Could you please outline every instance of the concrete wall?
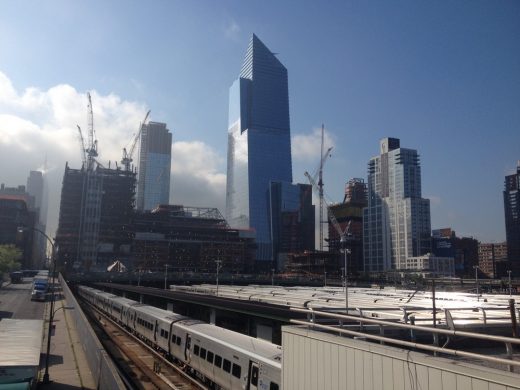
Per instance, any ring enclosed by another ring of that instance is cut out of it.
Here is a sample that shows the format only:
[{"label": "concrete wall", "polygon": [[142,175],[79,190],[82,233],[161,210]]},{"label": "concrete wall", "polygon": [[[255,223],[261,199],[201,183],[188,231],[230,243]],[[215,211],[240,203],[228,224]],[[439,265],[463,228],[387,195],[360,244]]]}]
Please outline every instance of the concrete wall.
[{"label": "concrete wall", "polygon": [[503,371],[431,356],[420,353],[315,331],[302,327],[286,326],[282,330],[283,360],[282,376],[284,390],[346,389],[359,390],[409,390],[505,390],[520,389],[520,375]]},{"label": "concrete wall", "polygon": [[86,355],[88,364],[98,389],[124,389],[126,388],[121,380],[114,364],[104,349],[90,325],[77,301],[70,290],[60,273],[59,280],[68,306],[73,306],[75,309],[70,311],[75,323],[79,338],[82,342],[83,349]]}]

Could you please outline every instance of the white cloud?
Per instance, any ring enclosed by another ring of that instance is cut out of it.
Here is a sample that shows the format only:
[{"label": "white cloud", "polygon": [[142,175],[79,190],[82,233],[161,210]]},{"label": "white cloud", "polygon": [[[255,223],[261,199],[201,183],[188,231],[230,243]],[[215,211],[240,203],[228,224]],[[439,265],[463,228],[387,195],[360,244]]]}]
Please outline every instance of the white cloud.
[{"label": "white cloud", "polygon": [[[321,128],[314,128],[310,134],[297,134],[292,136],[292,157],[296,160],[307,162],[315,161],[319,162],[321,151]],[[324,152],[330,147],[335,147],[334,136],[325,129],[324,136]]]},{"label": "white cloud", "polygon": [[[27,88],[21,92],[17,91],[8,77],[0,71],[0,181],[12,186],[24,184],[30,170],[41,166],[47,157],[49,200],[49,231],[52,235],[57,226],[62,177],[66,160],[72,168],[80,168],[81,160],[77,124],[81,126],[85,140],[87,142],[87,100],[86,93],[77,91],[73,86],[62,84],[43,90],[33,87]],[[218,171],[223,161],[216,151],[202,142],[177,142],[173,145],[172,156],[172,175],[174,202],[189,205],[209,206],[222,208],[225,195],[225,174]],[[120,161],[122,156],[122,148],[128,146],[147,110],[144,104],[125,100],[113,93],[104,96],[93,89],[91,92],[94,116],[94,126],[99,144],[99,161],[105,165],[110,161]],[[137,149],[134,155],[134,163],[137,163]],[[151,118],[158,121],[162,118]]]},{"label": "white cloud", "polygon": [[199,206],[216,207],[224,213],[226,177],[224,173],[219,172],[219,168],[224,164],[224,159],[212,148],[206,144],[200,141],[182,141],[176,142],[172,146],[172,187],[171,202],[177,204],[183,204],[189,206]]}]

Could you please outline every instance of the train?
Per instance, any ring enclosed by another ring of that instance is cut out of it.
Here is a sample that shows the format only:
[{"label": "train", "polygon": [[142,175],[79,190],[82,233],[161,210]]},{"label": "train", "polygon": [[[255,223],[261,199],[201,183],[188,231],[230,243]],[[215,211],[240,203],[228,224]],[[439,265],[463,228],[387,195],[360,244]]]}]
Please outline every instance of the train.
[{"label": "train", "polygon": [[104,313],[156,349],[162,352],[167,359],[178,363],[200,379],[212,389],[249,390],[279,390],[281,381],[282,353],[281,347],[266,341],[245,335],[178,314],[86,286],[78,286],[78,293],[81,298]]}]

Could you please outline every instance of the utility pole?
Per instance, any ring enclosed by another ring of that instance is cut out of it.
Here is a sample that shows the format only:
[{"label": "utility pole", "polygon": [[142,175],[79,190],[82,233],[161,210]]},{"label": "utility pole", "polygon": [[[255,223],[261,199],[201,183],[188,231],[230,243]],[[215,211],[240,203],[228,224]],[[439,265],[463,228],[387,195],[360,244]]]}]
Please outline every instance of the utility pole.
[{"label": "utility pole", "polygon": [[164,287],[165,291],[167,288],[167,284],[168,268],[168,264],[165,264],[165,272]]},{"label": "utility pole", "polygon": [[472,267],[475,269],[475,279],[476,287],[477,299],[479,302],[479,291],[478,274],[479,266],[477,265]]},{"label": "utility pole", "polygon": [[218,297],[219,281],[219,273],[221,266],[222,260],[216,260],[216,294]]},{"label": "utility pole", "polygon": [[509,291],[509,295],[512,296],[512,291],[511,276],[511,272],[513,271],[509,270],[507,271],[508,275],[508,283]]},{"label": "utility pole", "polygon": [[272,286],[274,286],[274,275],[275,269],[273,268],[272,267],[271,272]]}]

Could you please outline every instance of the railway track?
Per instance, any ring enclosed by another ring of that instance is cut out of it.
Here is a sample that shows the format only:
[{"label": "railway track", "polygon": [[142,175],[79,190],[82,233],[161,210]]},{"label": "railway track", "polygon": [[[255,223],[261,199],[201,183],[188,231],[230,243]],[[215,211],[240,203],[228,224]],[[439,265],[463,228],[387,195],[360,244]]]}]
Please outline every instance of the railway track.
[{"label": "railway track", "polygon": [[165,359],[163,355],[159,353],[143,341],[132,334],[97,309],[84,302],[83,308],[89,318],[95,332],[106,350],[110,355],[118,368],[123,379],[128,388],[133,389],[153,390],[158,389],[163,390],[208,390],[206,386],[183,371],[180,367]]}]

